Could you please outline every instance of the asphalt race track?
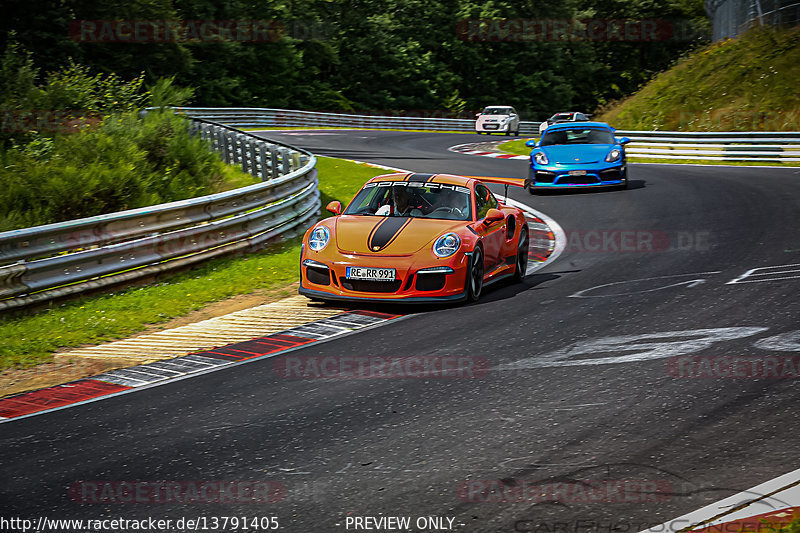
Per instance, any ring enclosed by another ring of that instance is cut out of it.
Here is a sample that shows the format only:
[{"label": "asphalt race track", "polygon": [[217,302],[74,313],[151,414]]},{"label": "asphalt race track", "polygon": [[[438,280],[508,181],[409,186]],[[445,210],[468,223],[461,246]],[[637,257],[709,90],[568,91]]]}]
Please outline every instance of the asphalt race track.
[{"label": "asphalt race track", "polygon": [[[420,309],[418,313],[363,332],[298,350],[282,357],[457,357],[488,361],[492,371],[473,378],[285,379],[272,370],[278,359],[266,359],[100,401],[0,425],[0,506],[8,516],[88,519],[119,518],[278,517],[281,531],[305,532],[354,531],[355,517],[408,516],[414,531],[451,527],[459,531],[503,532],[524,531],[638,532],[797,468],[798,382],[800,343],[800,169],[630,165],[630,190],[557,193],[538,197],[518,190],[509,194],[554,218],[566,232],[568,247],[554,263],[517,284],[488,289],[478,304]],[[491,159],[446,152],[450,145],[488,140],[486,136],[403,132],[328,131],[309,134],[264,132],[266,136],[324,154],[418,171],[524,177],[527,162]],[[91,503],[95,493],[79,493],[92,481],[270,481],[286,488],[277,503]],[[732,366],[731,359],[767,357],[779,366]],[[418,517],[443,517],[418,530],[413,526]]]}]

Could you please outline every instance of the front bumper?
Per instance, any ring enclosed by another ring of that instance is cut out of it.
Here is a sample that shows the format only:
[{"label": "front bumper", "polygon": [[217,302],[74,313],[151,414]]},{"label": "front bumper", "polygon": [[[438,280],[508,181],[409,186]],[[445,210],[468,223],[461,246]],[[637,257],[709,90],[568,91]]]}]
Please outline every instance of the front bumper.
[{"label": "front bumper", "polygon": [[509,122],[502,126],[500,123],[476,123],[475,130],[477,132],[486,132],[491,133],[495,132],[500,133],[504,133],[509,131],[513,131],[511,128],[512,124],[513,123]]},{"label": "front bumper", "polygon": [[[585,188],[610,187],[624,185],[627,181],[627,166],[625,162],[616,162],[601,166],[571,165],[552,165],[542,166],[534,163],[530,166],[526,186],[533,189]],[[583,175],[574,175],[569,172],[581,171]]]},{"label": "front bumper", "polygon": [[[423,303],[460,301],[466,298],[465,288],[468,265],[468,255],[459,251],[451,258],[433,260],[429,258],[412,256],[398,257],[375,256],[335,253],[321,254],[305,250],[301,258],[301,279],[300,294],[313,298],[335,300]],[[351,280],[346,278],[347,266],[356,266],[374,268],[394,268],[396,273],[394,281]]]}]

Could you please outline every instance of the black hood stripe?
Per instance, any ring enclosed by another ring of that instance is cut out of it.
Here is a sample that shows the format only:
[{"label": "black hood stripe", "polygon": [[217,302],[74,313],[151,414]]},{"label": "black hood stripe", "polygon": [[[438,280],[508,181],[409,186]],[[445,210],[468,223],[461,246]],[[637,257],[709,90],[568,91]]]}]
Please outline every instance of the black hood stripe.
[{"label": "black hood stripe", "polygon": [[412,219],[407,217],[386,217],[375,226],[368,237],[368,245],[369,251],[373,252],[380,251],[391,244],[405,227],[410,223]]}]

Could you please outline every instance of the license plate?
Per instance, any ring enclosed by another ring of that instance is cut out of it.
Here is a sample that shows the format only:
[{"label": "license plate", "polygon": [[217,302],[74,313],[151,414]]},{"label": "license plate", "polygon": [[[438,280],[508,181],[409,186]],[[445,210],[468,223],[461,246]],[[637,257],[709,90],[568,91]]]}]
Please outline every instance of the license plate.
[{"label": "license plate", "polygon": [[496,124],[485,124],[484,127],[486,129],[497,129],[498,127],[498,125]]},{"label": "license plate", "polygon": [[569,171],[569,175],[572,176],[584,176],[586,175],[586,171],[584,170],[575,170],[573,171]]},{"label": "license plate", "polygon": [[395,281],[396,269],[360,267],[346,267],[346,278],[349,279],[373,280],[380,281]]}]

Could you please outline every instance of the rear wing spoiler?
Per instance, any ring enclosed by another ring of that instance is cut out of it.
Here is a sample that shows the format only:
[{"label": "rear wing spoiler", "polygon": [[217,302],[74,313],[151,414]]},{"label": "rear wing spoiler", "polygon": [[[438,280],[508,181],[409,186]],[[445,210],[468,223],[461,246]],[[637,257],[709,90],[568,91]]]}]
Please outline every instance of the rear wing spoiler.
[{"label": "rear wing spoiler", "polygon": [[510,186],[525,187],[527,179],[526,178],[506,177],[482,176],[465,176],[476,179],[485,183],[502,184],[500,185]]}]

